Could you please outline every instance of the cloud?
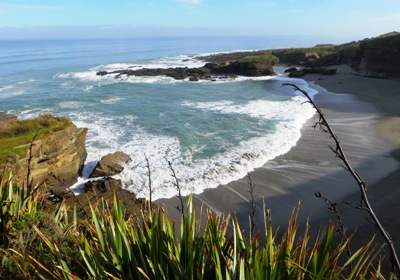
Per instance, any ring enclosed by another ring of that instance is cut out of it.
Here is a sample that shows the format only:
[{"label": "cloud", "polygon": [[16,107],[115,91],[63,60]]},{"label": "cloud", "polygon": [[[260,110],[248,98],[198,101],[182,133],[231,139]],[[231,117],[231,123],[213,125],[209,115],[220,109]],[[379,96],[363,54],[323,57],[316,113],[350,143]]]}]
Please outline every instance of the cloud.
[{"label": "cloud", "polygon": [[176,0],[174,1],[186,4],[194,5],[198,5],[202,4],[203,0]]}]

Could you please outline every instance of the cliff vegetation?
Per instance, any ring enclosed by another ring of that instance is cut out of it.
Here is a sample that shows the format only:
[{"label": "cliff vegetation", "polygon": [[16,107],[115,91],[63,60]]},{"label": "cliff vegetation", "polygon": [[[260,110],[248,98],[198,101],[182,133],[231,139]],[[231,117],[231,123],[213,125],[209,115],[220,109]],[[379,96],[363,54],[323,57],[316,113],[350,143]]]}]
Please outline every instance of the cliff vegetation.
[{"label": "cliff vegetation", "polygon": [[311,238],[311,232],[307,229],[303,235],[298,234],[297,211],[295,209],[281,240],[273,230],[269,211],[264,209],[264,227],[260,232],[245,236],[236,217],[226,217],[207,212],[205,228],[199,223],[190,197],[177,226],[167,216],[164,209],[150,206],[144,208],[140,217],[128,216],[124,214],[124,207],[116,194],[111,205],[102,200],[90,204],[90,212],[84,211],[84,218],[80,219],[78,213],[84,210],[80,207],[79,200],[73,205],[68,207],[64,202],[59,203],[56,209],[50,212],[44,209],[43,196],[34,189],[27,189],[13,183],[11,174],[7,172],[0,178],[0,260],[2,264],[0,274],[0,279],[201,279],[383,279],[380,261],[372,247],[372,241],[355,251],[351,258],[346,258],[346,245],[348,240],[334,241],[335,225],[330,225],[315,238]]},{"label": "cliff vegetation", "polygon": [[17,157],[25,157],[28,146],[32,141],[36,134],[36,140],[42,139],[51,133],[61,130],[72,124],[71,119],[64,117],[55,117],[49,114],[42,114],[35,118],[22,120],[17,120],[19,119],[11,117],[5,121],[1,121],[0,132],[0,165],[9,162],[15,162]]},{"label": "cliff vegetation", "polygon": [[268,55],[275,56],[280,64],[297,66],[309,68],[319,68],[342,64],[348,64],[361,74],[366,76],[388,78],[396,78],[400,77],[400,32],[391,32],[374,38],[369,38],[338,45],[330,44],[321,44],[308,48],[289,48],[266,50],[247,52],[239,52],[213,55],[201,57],[201,59],[215,63],[220,63],[226,61],[244,60],[248,57],[259,59]]}]

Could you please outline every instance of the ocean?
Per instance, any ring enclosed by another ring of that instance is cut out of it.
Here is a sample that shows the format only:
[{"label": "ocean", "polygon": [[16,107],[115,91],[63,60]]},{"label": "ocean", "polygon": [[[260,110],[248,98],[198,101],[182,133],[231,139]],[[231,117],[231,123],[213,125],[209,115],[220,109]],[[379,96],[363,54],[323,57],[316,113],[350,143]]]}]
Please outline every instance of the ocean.
[{"label": "ocean", "polygon": [[191,82],[187,80],[179,81],[165,77],[124,77],[117,78],[97,76],[96,72],[124,69],[183,67],[200,67],[206,62],[196,59],[202,55],[243,50],[254,50],[293,46],[297,42],[271,37],[220,37],[160,38],[24,41],[0,41],[0,110],[16,115],[21,118],[29,118],[45,113],[70,117],[77,126],[89,128],[86,144],[88,155],[82,177],[72,188],[78,193],[99,159],[106,154],[121,151],[127,153],[132,159],[123,172],[115,177],[123,181],[124,187],[142,197],[149,198],[148,175],[145,157],[150,161],[153,200],[177,196],[177,191],[167,162],[172,164],[179,180],[182,194],[196,193],[242,178],[249,172],[291,149],[301,136],[300,131],[305,122],[313,116],[314,111],[309,104],[304,104],[305,98],[290,88],[282,87],[283,82],[293,81],[312,95],[318,93],[301,79],[292,80],[281,74],[282,68],[276,67],[277,76],[252,78],[242,77],[232,80]]}]

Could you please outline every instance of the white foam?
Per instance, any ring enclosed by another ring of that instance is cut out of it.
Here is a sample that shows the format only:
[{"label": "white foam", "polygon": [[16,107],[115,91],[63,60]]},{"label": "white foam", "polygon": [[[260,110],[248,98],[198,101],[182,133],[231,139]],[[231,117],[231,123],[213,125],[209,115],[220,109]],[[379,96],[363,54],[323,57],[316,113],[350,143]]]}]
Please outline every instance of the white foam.
[{"label": "white foam", "polygon": [[76,101],[66,101],[64,102],[60,102],[58,105],[58,107],[63,109],[72,108],[80,108],[88,106],[92,106],[95,104],[88,104],[84,102]]},{"label": "white foam", "polygon": [[179,67],[186,67],[191,68],[200,67],[204,66],[205,62],[186,55],[180,55],[178,56],[166,57],[158,58],[146,61],[131,63],[115,63],[100,65],[90,69],[90,70],[98,72],[99,71],[106,71],[110,72],[118,70],[137,70],[146,68],[149,69],[154,69],[158,68],[163,69]]},{"label": "white foam", "polygon": [[[224,114],[241,114],[264,120],[272,120],[278,123],[273,133],[251,138],[212,156],[206,159],[194,159],[193,155],[205,149],[205,143],[199,143],[187,148],[181,146],[178,138],[162,135],[151,134],[138,125],[134,116],[125,116],[117,117],[104,114],[73,113],[71,117],[78,127],[88,127],[87,144],[88,157],[83,176],[88,176],[96,163],[103,155],[117,151],[122,151],[131,156],[132,160],[121,174],[115,176],[123,181],[125,187],[134,192],[140,197],[149,197],[148,178],[145,156],[149,159],[151,171],[153,191],[152,198],[156,199],[173,197],[178,193],[167,162],[171,162],[180,181],[182,194],[199,193],[208,188],[213,188],[241,178],[255,168],[260,167],[268,161],[289,151],[296,143],[300,137],[300,129],[308,119],[312,117],[314,111],[309,104],[303,104],[306,98],[293,90],[292,98],[286,101],[276,101],[260,100],[250,101],[244,104],[238,104],[229,100],[223,100],[216,102],[200,102],[184,101],[181,105],[197,110],[214,111]],[[187,80],[179,81],[169,77],[138,77],[121,75],[117,80],[111,75],[99,76],[95,74],[101,70],[110,71],[127,69],[185,67],[189,65],[205,64],[194,59],[184,56],[151,60],[145,63],[116,63],[98,66],[87,71],[58,74],[55,78],[74,80],[100,85],[120,82],[131,83],[168,83],[188,82]],[[309,88],[306,82],[298,79],[294,80],[286,77],[239,77],[234,80],[229,79],[216,81],[217,83],[240,82],[247,80],[260,80],[273,79],[284,82],[295,82],[312,96],[318,92]],[[113,104],[123,99],[117,96],[99,101],[105,104]],[[60,104],[63,108],[85,106],[79,102],[75,103],[66,102]],[[83,178],[75,188],[79,189],[86,180]],[[90,91],[95,85],[91,84],[87,87]],[[199,81],[203,83],[216,83],[212,81]],[[181,124],[191,126],[190,122]],[[160,113],[159,118],[166,116]],[[210,131],[208,137],[213,137]]]},{"label": "white foam", "polygon": [[[190,56],[184,55],[169,57],[165,57],[147,61],[142,63],[114,63],[96,66],[86,71],[56,74],[53,78],[69,79],[74,79],[83,82],[94,82],[99,85],[103,85],[120,82],[133,83],[154,83],[167,84],[185,82],[189,82],[189,78],[182,80],[177,80],[171,77],[161,76],[131,76],[116,74],[110,74],[102,76],[96,74],[100,71],[104,71],[111,72],[119,70],[137,70],[145,68],[152,69],[158,68],[162,69],[180,67],[185,67],[192,68],[204,66],[205,62]],[[239,82],[247,80],[264,80],[272,78],[272,76],[249,77],[240,76],[236,78],[232,78],[220,79],[217,77],[211,80],[200,80],[199,83],[216,83]],[[92,90],[91,86],[88,90]]]},{"label": "white foam", "polygon": [[308,104],[301,105],[306,101],[306,97],[294,96],[291,100],[285,101],[279,101],[257,100],[251,101],[245,104],[235,104],[231,101],[207,102],[201,102],[193,103],[186,101],[182,103],[182,105],[205,110],[217,111],[226,114],[230,114],[234,113],[239,114],[245,114],[252,117],[273,120],[293,120],[306,111],[304,106],[308,106],[313,111],[311,106]]},{"label": "white foam", "polygon": [[57,74],[53,77],[55,78],[68,79],[76,79],[82,81],[91,81],[98,82],[104,80],[108,80],[112,81],[115,80],[110,77],[106,76],[104,76],[104,77],[96,75],[97,73],[97,71],[96,71],[90,70],[92,71],[72,72],[60,74]]},{"label": "white foam", "polygon": [[225,184],[243,177],[255,168],[260,167],[267,161],[287,152],[294,146],[300,137],[300,130],[306,120],[314,114],[314,110],[307,104],[302,104],[305,98],[295,95],[287,102],[278,102],[262,100],[251,101],[241,105],[236,105],[231,101],[209,102],[183,102],[183,106],[191,107],[195,110],[208,110],[220,112],[224,114],[239,113],[262,119],[273,119],[279,122],[274,133],[240,142],[237,146],[226,149],[224,153],[219,153],[208,159],[193,159],[191,155],[205,148],[204,142],[184,150],[176,137],[150,134],[135,124],[135,117],[124,116],[119,118],[99,114],[85,115],[76,114],[72,117],[78,126],[89,128],[87,139],[88,161],[90,166],[85,168],[85,174],[89,174],[89,170],[103,155],[120,150],[130,155],[133,160],[120,175],[115,176],[123,181],[125,187],[135,193],[140,197],[149,197],[148,178],[145,156],[150,160],[153,191],[153,199],[167,198],[175,196],[177,192],[167,161],[171,162],[180,181],[181,190],[183,195],[202,192],[208,188],[214,188],[221,184]]},{"label": "white foam", "polygon": [[82,89],[86,92],[90,92],[94,87],[93,85],[88,85],[86,86]]},{"label": "white foam", "polygon": [[10,92],[5,92],[7,91],[1,92],[0,93],[0,98],[8,98],[17,96],[22,95],[26,93],[26,90],[20,89],[16,90],[14,90]]},{"label": "white foam", "polygon": [[16,84],[10,84],[12,85],[8,85],[1,87],[0,88],[0,92],[8,91],[14,89],[16,86]]},{"label": "white foam", "polygon": [[26,85],[35,81],[37,81],[33,79],[29,79],[29,80],[22,81],[7,85],[3,86],[0,86],[0,98],[8,98],[18,96],[23,94],[27,92],[29,88],[30,87]]},{"label": "white foam", "polygon": [[114,97],[112,98],[101,100],[100,101],[101,103],[106,104],[114,104],[121,100],[125,99],[121,97]]}]

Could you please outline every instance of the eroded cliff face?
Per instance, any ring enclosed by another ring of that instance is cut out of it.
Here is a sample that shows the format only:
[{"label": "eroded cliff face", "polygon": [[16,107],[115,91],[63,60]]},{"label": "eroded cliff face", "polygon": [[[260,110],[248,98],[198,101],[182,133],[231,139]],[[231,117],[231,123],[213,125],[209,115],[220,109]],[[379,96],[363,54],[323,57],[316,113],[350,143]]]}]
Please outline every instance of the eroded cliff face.
[{"label": "eroded cliff face", "polygon": [[363,75],[372,77],[391,78],[400,78],[400,44],[399,47],[391,49],[389,48],[384,48],[377,46],[368,46],[362,49],[362,53],[361,58],[352,62],[352,67],[356,69],[359,73]]},{"label": "eroded cliff face", "polygon": [[400,78],[400,33],[396,32],[391,33],[385,34],[376,38],[366,39],[360,42],[355,56],[350,65],[361,74],[366,76],[386,78]]},{"label": "eroded cliff face", "polygon": [[[54,132],[43,139],[34,142],[32,147],[30,180],[35,184],[44,180],[48,186],[57,186],[61,184],[65,184],[65,186],[69,186],[76,182],[77,178],[81,174],[87,154],[85,145],[85,141],[87,132],[87,128],[77,128],[75,125],[71,124],[59,131]],[[26,158],[19,161],[25,162],[25,165],[21,164],[22,170],[27,170],[27,160]]]},{"label": "eroded cliff face", "polygon": [[23,145],[22,147],[27,149],[25,155],[15,159],[16,160],[7,164],[15,173],[15,180],[20,183],[25,185],[27,180],[28,169],[29,171],[29,181],[34,185],[44,181],[48,187],[53,189],[62,188],[64,189],[76,182],[79,175],[81,174],[87,154],[85,144],[87,128],[78,128],[71,122],[64,127],[48,133],[44,136],[30,144]]}]

